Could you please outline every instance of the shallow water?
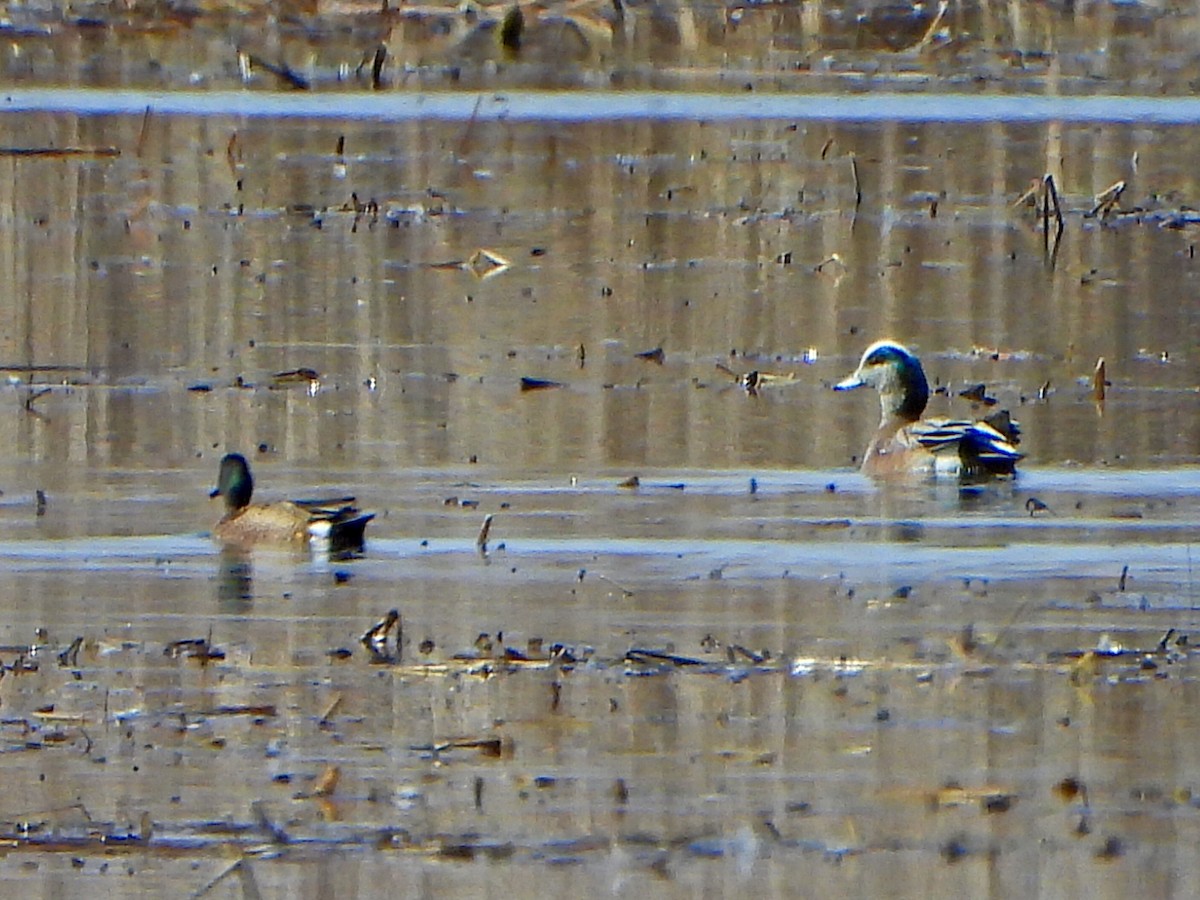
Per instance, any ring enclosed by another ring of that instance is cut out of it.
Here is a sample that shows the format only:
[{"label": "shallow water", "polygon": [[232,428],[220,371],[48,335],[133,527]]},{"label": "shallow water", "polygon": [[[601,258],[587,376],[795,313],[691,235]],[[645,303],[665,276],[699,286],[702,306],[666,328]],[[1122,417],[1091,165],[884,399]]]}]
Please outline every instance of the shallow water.
[{"label": "shallow water", "polygon": [[[263,26],[317,91],[272,94],[259,66],[239,93],[236,62],[213,14],[153,30],[137,8],[111,30],[14,19],[0,146],[56,152],[0,156],[0,261],[9,287],[0,311],[0,609],[1,885],[120,896],[183,891],[207,896],[484,895],[528,889],[673,896],[909,894],[1177,895],[1195,883],[1200,735],[1190,641],[1200,597],[1200,376],[1194,108],[1171,30],[1193,27],[1189,14],[1125,6],[1087,12],[966,8],[898,52],[899,23],[806,4],[803,9],[629,8],[611,50],[546,75],[534,27],[516,60],[494,55],[452,14],[303,19]],[[879,412],[874,396],[831,392],[869,342],[886,333],[917,348],[936,387],[931,414],[983,414],[958,392],[979,382],[1021,422],[1024,459],[1014,482],[875,484],[855,471]],[[223,552],[206,535],[220,511],[207,495],[224,451],[249,454],[262,498],[352,493],[377,515],[360,558],[283,551]],[[339,60],[389,40],[392,79],[381,92],[337,95]],[[1058,184],[1066,225],[1057,245],[1017,197],[1049,170]],[[394,608],[403,629],[374,654],[358,639]],[[1098,193],[1122,178],[1127,190],[1107,214],[1090,215]],[[871,67],[881,91],[831,96]],[[770,376],[754,396],[734,382],[751,370]],[[754,102],[723,92],[753,71]],[[1102,356],[1110,385],[1098,401],[1091,373]],[[619,80],[659,94],[597,94]],[[802,57],[811,95],[789,95]],[[475,545],[485,515],[494,515],[485,552]],[[318,380],[275,378],[305,366]],[[1056,93],[1087,92],[1066,110]],[[522,391],[522,377],[559,385]]]}]

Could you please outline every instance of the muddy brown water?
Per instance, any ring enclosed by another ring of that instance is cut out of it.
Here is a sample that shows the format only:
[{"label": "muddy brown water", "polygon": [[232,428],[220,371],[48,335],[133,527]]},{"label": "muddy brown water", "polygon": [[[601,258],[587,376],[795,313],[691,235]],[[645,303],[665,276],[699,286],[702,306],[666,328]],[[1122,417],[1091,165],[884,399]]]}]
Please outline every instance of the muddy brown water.
[{"label": "muddy brown water", "polygon": [[[237,66],[211,19],[151,30],[137,17],[106,30],[20,19],[7,60],[12,108],[0,116],[0,146],[57,153],[0,155],[0,369],[0,610],[0,884],[14,892],[247,896],[489,896],[525,890],[675,896],[1181,895],[1195,883],[1200,817],[1198,685],[1191,648],[1200,598],[1200,322],[1195,123],[1184,100],[1138,103],[1153,57],[1168,96],[1187,72],[1157,11],[1017,19],[996,8],[987,39],[973,17],[851,28],[835,7],[793,22],[786,11],[629,10],[618,46],[547,79],[532,30],[524,61],[449,39],[432,13],[391,21],[391,61],[409,66],[414,88],[498,86],[513,99],[466,92],[423,100],[394,79],[371,112],[356,93],[332,116],[319,93],[272,93],[254,65],[244,94],[185,93],[184,87],[237,88]],[[831,392],[869,342],[886,334],[913,345],[937,386],[933,413],[980,413],[959,392],[979,383],[1020,421],[1026,458],[1012,483],[875,485],[854,470],[878,415],[875,397]],[[226,450],[250,455],[263,498],[350,492],[377,514],[361,557],[221,552],[206,534],[220,511],[206,496]],[[760,87],[802,57],[818,90],[840,90],[866,71],[924,111],[896,120],[884,100],[850,122],[789,107],[785,92],[754,110],[688,115],[686,87],[720,91],[749,70]],[[1122,94],[1120,123],[1088,109],[1021,121],[975,121],[960,70],[992,75],[1007,89]],[[330,91],[354,41],[316,28],[336,12],[317,8],[299,56],[295,21],[272,33],[290,64]],[[636,109],[596,111],[596,94],[523,92],[531,84],[589,87],[614,70],[660,92]],[[1019,196],[1046,171],[1054,174],[1066,218],[1057,243]],[[394,608],[402,626],[374,656],[359,638]],[[1091,215],[1095,196],[1122,179],[1127,189],[1108,213]],[[754,396],[734,381],[751,370],[770,376]],[[1109,386],[1097,401],[1092,370],[1102,356]],[[485,554],[475,544],[484,515],[494,516]],[[319,380],[276,378],[305,367]]]}]

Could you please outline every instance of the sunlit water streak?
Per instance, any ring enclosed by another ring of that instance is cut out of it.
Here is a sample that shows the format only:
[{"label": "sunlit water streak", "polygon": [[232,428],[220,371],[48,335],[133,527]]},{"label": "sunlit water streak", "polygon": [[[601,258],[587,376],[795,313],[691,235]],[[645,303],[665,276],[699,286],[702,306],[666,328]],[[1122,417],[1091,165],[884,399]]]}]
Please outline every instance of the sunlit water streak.
[{"label": "sunlit water streak", "polygon": [[250,91],[187,91],[153,92],[129,90],[55,89],[13,89],[3,93],[0,109],[15,112],[45,112],[90,115],[139,115],[148,110],[165,115],[273,118],[328,118],[376,121],[440,120],[447,121],[529,121],[694,120],[714,121],[795,120],[874,122],[1004,122],[1121,123],[1145,125],[1176,125],[1200,123],[1200,99],[1115,96],[976,95],[945,93],[795,94],[746,96],[720,93],[655,92],[523,91],[317,94]]}]

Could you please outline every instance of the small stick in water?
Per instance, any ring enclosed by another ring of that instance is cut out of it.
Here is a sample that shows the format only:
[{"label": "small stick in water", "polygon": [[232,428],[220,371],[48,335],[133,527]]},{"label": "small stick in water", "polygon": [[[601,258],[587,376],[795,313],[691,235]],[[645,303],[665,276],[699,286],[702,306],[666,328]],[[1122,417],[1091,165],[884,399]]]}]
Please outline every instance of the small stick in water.
[{"label": "small stick in water", "polygon": [[1105,358],[1100,357],[1097,362],[1094,371],[1092,381],[1092,397],[1095,402],[1101,403],[1105,401],[1106,397],[1106,388],[1111,383],[1106,380],[1106,365]]},{"label": "small stick in water", "polygon": [[484,519],[476,541],[476,547],[481,554],[486,554],[488,537],[493,519],[493,514],[487,514]]}]

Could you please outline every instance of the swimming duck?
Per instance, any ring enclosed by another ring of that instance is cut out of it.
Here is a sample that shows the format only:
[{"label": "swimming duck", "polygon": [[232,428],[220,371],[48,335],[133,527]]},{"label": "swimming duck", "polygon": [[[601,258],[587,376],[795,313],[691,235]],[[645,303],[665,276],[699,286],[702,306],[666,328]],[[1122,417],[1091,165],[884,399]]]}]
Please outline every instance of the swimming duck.
[{"label": "swimming duck", "polygon": [[287,500],[264,504],[251,504],[253,481],[247,461],[240,453],[229,453],[221,460],[217,487],[211,491],[210,497],[224,496],[226,512],[214,528],[214,536],[223,543],[244,545],[297,543],[313,541],[327,542],[334,551],[358,550],[363,547],[365,526],[374,517],[374,513],[362,513],[352,505],[354,496],[317,500]]},{"label": "swimming duck", "polygon": [[855,372],[833,387],[840,391],[871,385],[879,391],[882,414],[881,422],[864,455],[862,469],[868,475],[882,476],[892,474],[929,472],[955,474],[968,478],[1014,474],[1015,464],[1023,455],[1014,447],[1019,441],[1019,428],[1004,410],[979,421],[940,419],[920,420],[929,398],[928,383],[919,359],[905,347],[891,340],[880,340],[866,349]]}]

